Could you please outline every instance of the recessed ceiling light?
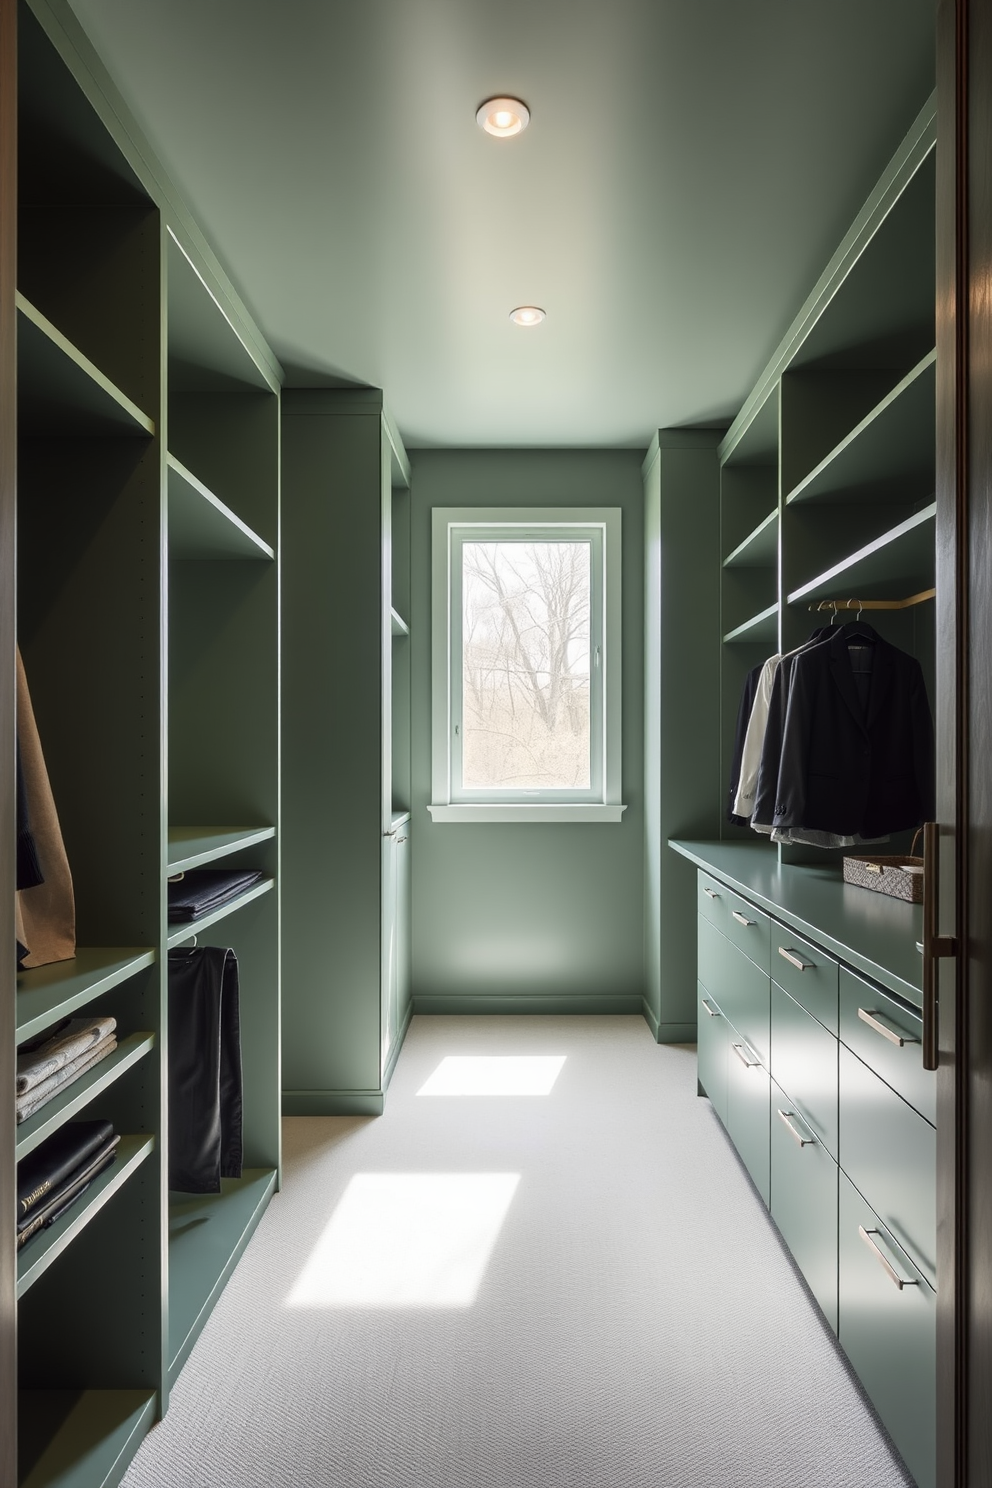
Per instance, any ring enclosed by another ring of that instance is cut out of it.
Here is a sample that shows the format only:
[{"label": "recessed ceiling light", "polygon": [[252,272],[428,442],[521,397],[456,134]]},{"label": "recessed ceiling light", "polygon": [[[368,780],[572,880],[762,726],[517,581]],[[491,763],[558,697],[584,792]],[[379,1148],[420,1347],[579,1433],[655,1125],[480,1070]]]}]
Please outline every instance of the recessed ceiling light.
[{"label": "recessed ceiling light", "polygon": [[515,324],[526,327],[540,324],[546,317],[546,312],[541,308],[534,306],[522,306],[513,310],[510,314],[510,318]]},{"label": "recessed ceiling light", "polygon": [[519,100],[507,97],[492,98],[482,104],[477,111],[477,122],[483,130],[492,135],[501,138],[510,137],[520,133],[528,126],[530,115],[527,106]]}]

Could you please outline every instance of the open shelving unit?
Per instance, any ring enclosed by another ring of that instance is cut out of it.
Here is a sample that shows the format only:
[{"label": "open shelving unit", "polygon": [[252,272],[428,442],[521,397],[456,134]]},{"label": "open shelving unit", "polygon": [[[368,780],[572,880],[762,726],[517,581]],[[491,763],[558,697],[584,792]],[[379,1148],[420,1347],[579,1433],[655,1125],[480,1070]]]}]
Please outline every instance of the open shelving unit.
[{"label": "open shelving unit", "polygon": [[[0,1254],[0,1482],[27,1488],[114,1488],[146,1432],[167,1407],[169,1390],[280,1179],[279,703],[280,369],[91,48],[66,0],[0,0],[6,25],[0,29],[0,129],[20,168],[0,182],[0,269],[3,445],[17,436],[17,486],[10,463],[0,473],[0,526],[18,531],[16,584],[13,543],[0,545],[0,669],[8,685],[19,643],[73,877],[77,947],[73,959],[18,973],[0,1007],[0,1224],[9,1237]],[[168,1194],[168,948],[211,930],[235,949],[240,963],[245,1175],[210,1196]],[[109,1119],[121,1138],[115,1160],[59,1219],[15,1251],[15,1164],[75,1119]],[[79,1013],[116,1017],[118,1047],[17,1126],[12,1082],[16,1047]],[[168,924],[166,878],[217,862],[262,870],[254,888],[190,926]],[[5,714],[0,749],[5,807],[13,820],[13,724]]]},{"label": "open shelving unit", "polygon": [[[935,327],[934,323],[935,103],[928,101],[721,442],[721,771],[728,780],[736,717],[744,679],[766,656],[799,646],[826,617],[810,615],[822,601],[900,601],[932,592],[935,569]],[[884,638],[918,656],[933,700],[934,662],[933,606],[925,602],[897,610],[873,610],[865,616]],[[782,861],[812,860],[816,850],[779,848]],[[755,839],[753,832],[723,821],[722,836]]]}]

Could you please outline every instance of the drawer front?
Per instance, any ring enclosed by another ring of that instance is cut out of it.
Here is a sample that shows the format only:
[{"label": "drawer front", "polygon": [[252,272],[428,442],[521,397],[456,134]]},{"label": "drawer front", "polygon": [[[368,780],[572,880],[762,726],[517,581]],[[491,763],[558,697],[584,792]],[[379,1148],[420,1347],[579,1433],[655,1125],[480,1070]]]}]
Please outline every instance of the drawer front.
[{"label": "drawer front", "polygon": [[698,922],[698,978],[736,1030],[753,1043],[763,1061],[768,1064],[770,1053],[770,985],[767,973],[762,971],[708,920],[701,918]]},{"label": "drawer front", "polygon": [[716,927],[757,965],[767,972],[769,963],[770,923],[769,917],[719,881],[701,872],[698,876],[697,898],[700,915]]},{"label": "drawer front", "polygon": [[835,1036],[838,1030],[838,963],[821,950],[798,936],[785,926],[772,921],[770,930],[771,976],[799,1003]]},{"label": "drawer front", "polygon": [[771,1073],[789,1099],[796,1103],[802,1117],[831,1155],[836,1159],[838,1152],[838,1040],[773,980],[771,987]]},{"label": "drawer front", "polygon": [[840,976],[841,1033],[842,1041],[930,1122],[936,1124],[936,1076],[922,1067],[922,1017],[885,992],[845,969]]},{"label": "drawer front", "polygon": [[936,1285],[935,1129],[842,1044],[840,1050],[840,1165],[900,1245],[908,1252],[932,1285]]},{"label": "drawer front", "polygon": [[[921,1488],[934,1488],[936,1478],[935,1455],[935,1403],[936,1387],[935,1342],[936,1294],[842,1172],[840,1176],[839,1274],[838,1338],[901,1455]],[[900,1290],[882,1258],[898,1279],[906,1283]],[[865,1230],[876,1251],[861,1236]]]},{"label": "drawer front", "polygon": [[698,983],[698,1001],[697,1068],[698,1080],[717,1114],[725,1125],[727,1120],[727,1066],[730,1033],[728,1023],[717,1003],[702,984]]},{"label": "drawer front", "polygon": [[837,1267],[838,1168],[836,1162],[803,1119],[800,1112],[773,1080],[771,1084],[770,1119],[770,1210],[776,1224],[833,1331],[837,1333]]},{"label": "drawer front", "polygon": [[731,1033],[728,1066],[727,1130],[766,1206],[769,1201],[770,1171],[769,1126],[770,1078],[747,1039]]}]

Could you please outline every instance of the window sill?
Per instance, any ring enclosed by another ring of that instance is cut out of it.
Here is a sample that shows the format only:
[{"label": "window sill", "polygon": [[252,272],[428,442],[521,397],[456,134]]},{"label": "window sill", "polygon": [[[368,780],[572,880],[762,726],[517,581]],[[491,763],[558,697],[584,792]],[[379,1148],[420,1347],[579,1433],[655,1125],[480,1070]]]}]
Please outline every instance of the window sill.
[{"label": "window sill", "polygon": [[475,804],[429,804],[427,808],[435,823],[555,823],[578,822],[620,823],[626,805],[586,803],[550,804],[497,804],[479,803]]}]

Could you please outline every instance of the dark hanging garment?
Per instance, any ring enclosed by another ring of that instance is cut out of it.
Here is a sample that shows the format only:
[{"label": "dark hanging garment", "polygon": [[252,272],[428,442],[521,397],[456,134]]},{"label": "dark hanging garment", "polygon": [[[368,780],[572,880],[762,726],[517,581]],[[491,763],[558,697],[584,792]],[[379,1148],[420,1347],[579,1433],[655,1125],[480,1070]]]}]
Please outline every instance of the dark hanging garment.
[{"label": "dark hanging garment", "polygon": [[748,673],[743,687],[736,724],[727,807],[727,818],[730,823],[745,826],[749,824],[749,819],[735,814],[734,807],[740,781],[741,767],[745,740],[760,676],[763,669],[763,664],[759,664]]},{"label": "dark hanging garment", "polygon": [[857,622],[840,628],[830,640],[798,655],[793,664],[781,745],[773,825],[874,838],[916,827],[933,816],[935,794],[933,724],[922,671],[915,658],[884,641],[870,626]]},{"label": "dark hanging garment", "polygon": [[172,1190],[195,1193],[219,1193],[221,1177],[242,1177],[242,1074],[240,1037],[238,960],[233,950],[207,946],[196,949],[169,951],[169,1186]]},{"label": "dark hanging garment", "polygon": [[17,821],[16,888],[22,890],[38,886],[44,881],[38,857],[37,848],[30,827],[27,794],[22,766],[19,740],[16,744],[16,797]]}]

